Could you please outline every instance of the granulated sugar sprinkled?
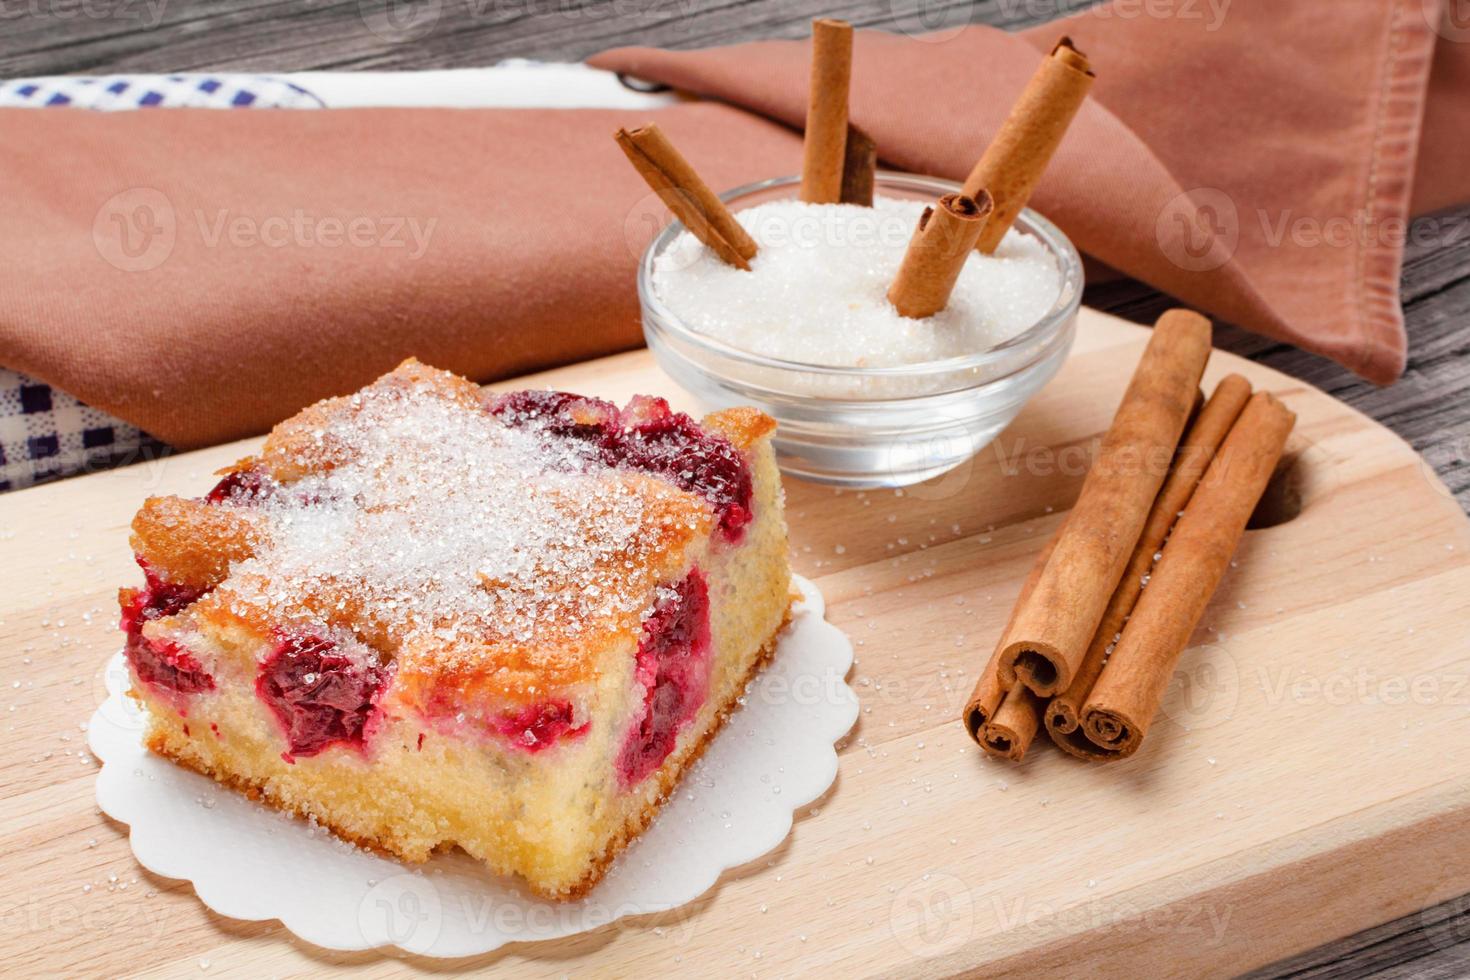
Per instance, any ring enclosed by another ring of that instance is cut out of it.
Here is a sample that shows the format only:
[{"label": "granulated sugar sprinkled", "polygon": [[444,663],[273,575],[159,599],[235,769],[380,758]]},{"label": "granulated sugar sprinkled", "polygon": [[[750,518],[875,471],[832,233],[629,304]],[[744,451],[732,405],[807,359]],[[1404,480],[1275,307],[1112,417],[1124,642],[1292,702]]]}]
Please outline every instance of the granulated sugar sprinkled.
[{"label": "granulated sugar sprinkled", "polygon": [[[266,547],[233,567],[229,589],[282,621],[309,624],[322,620],[373,635],[396,654],[417,645],[439,651],[445,666],[514,673],[536,659],[548,640],[584,635],[588,630],[637,626],[652,598],[656,559],[714,520],[703,502],[658,480],[591,464],[580,447],[537,426],[512,427],[436,384],[419,382],[369,386],[331,414],[317,442],[345,449],[335,468],[306,474],[255,503],[271,526]],[[573,681],[586,664],[538,665],[570,672]]]},{"label": "granulated sugar sprinkled", "polygon": [[885,367],[924,363],[984,351],[1023,332],[1052,308],[1062,284],[1056,262],[1037,238],[1012,229],[992,257],[977,252],[968,258],[946,309],[921,321],[900,316],[886,296],[924,206],[923,202],[878,198],[873,208],[782,201],[765,203],[737,212],[737,217],[757,241],[760,249],[747,273],[717,260],[690,233],[684,232],[655,260],[653,287],[671,312],[690,328],[745,351],[806,364],[848,367]]}]

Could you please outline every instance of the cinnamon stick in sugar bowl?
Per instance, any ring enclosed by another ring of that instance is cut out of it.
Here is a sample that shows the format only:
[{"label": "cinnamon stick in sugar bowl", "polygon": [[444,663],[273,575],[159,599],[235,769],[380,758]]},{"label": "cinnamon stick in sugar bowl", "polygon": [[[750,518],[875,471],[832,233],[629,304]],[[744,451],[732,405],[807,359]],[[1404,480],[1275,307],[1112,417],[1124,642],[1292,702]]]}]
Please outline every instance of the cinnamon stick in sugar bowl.
[{"label": "cinnamon stick in sugar bowl", "polygon": [[970,252],[974,249],[992,211],[991,198],[982,190],[975,199],[962,194],[950,194],[940,198],[936,206],[924,210],[899,270],[886,295],[901,316],[913,318],[929,317],[945,308]]},{"label": "cinnamon stick in sugar bowl", "polygon": [[[1057,371],[1072,341],[1082,282],[1080,256],[1059,230],[1031,211],[1019,214],[992,256],[977,249],[993,208],[984,187],[966,195],[955,182],[875,170],[880,149],[849,117],[848,97],[852,76],[861,70],[849,24],[826,20],[815,22],[803,173],[766,180],[723,193],[719,212],[697,191],[698,207],[685,207],[695,225],[672,226],[651,245],[638,271],[645,337],[664,370],[711,407],[753,403],[777,418],[776,453],[785,473],[849,487],[900,486],[937,476],[978,452]],[[653,187],[677,186],[673,165],[649,166],[648,155],[627,153]],[[718,217],[723,212],[750,239],[749,255],[739,250]]]},{"label": "cinnamon stick in sugar bowl", "polygon": [[995,214],[980,240],[979,249],[988,254],[994,252],[1024,207],[1096,79],[1086,55],[1076,49],[1070,38],[1062,37],[1043,61],[964,184],[964,192],[972,196],[985,189],[995,201]]},{"label": "cinnamon stick in sugar bowl", "polygon": [[804,145],[801,200],[810,203],[838,203],[842,198],[843,177],[848,125],[848,98],[852,68],[853,28],[847,22],[834,19],[818,19],[813,22],[811,76]]},{"label": "cinnamon stick in sugar bowl", "polygon": [[1125,758],[1138,750],[1157,712],[1171,674],[1220,579],[1281,455],[1295,418],[1273,395],[1252,391],[1245,378],[1227,375],[1201,407],[1197,387],[1210,352],[1208,320],[1177,309],[1160,318],[1074,505],[1052,543],[1044,550],[965,708],[962,721],[973,738],[992,755],[1019,761],[1036,732],[1027,717],[1008,725],[1021,739],[989,739],[1000,703],[1034,708],[1037,723],[1064,752],[1093,762]]},{"label": "cinnamon stick in sugar bowl", "polygon": [[638,172],[691,233],[729,266],[747,271],[758,250],[755,242],[722,202],[672,144],[657,125],[651,124],[631,130],[619,129],[615,134],[615,140]]}]

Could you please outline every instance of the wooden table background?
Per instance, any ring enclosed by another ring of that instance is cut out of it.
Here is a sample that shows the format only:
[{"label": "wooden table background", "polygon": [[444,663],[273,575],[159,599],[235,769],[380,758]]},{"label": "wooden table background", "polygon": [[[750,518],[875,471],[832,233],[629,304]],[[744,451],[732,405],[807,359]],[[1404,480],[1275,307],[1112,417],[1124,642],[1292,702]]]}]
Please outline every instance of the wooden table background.
[{"label": "wooden table background", "polygon": [[[972,22],[1017,29],[1090,6],[1092,0],[869,0],[824,3],[812,0],[228,0],[0,0],[0,78],[65,73],[413,69],[481,66],[512,57],[573,61],[609,47],[634,43],[689,49],[762,37],[804,37],[812,15],[841,15],[861,27],[916,31]],[[1217,345],[1301,378],[1354,406],[1400,434],[1422,453],[1466,509],[1470,509],[1470,357],[1470,206],[1439,215],[1448,233],[1410,237],[1401,284],[1411,346],[1406,376],[1390,388],[1377,389],[1324,359],[1222,325],[1216,332]],[[1470,974],[1470,900],[1468,896],[1378,927],[1261,971],[1259,976],[1448,977]],[[1171,300],[1141,283],[1126,281],[1089,289],[1087,304],[1142,322],[1150,322]],[[411,42],[397,43],[372,33],[364,20],[391,3],[401,15],[435,15],[433,28]]]}]

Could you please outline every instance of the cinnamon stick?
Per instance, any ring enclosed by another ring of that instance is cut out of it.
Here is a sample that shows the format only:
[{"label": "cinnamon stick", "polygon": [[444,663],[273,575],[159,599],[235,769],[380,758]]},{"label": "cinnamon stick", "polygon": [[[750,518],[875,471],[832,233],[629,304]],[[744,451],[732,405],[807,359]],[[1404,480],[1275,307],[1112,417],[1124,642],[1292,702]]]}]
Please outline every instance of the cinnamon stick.
[{"label": "cinnamon stick", "polygon": [[993,207],[989,196],[982,191],[978,199],[952,193],[940,198],[936,207],[925,208],[887,297],[901,315],[912,318],[927,318],[945,307],[967,259],[984,227]]},{"label": "cinnamon stick", "polygon": [[1191,410],[1210,349],[1210,323],[1203,316],[1183,310],[1170,310],[1160,318],[1068,519],[1066,528],[1028,601],[1022,604],[999,664],[1000,683],[1007,688],[1019,682],[1044,698],[1067,690],[1076,676],[1164,481]]},{"label": "cinnamon stick", "polygon": [[1113,759],[1118,756],[1091,742],[1079,729],[1081,708],[1101,673],[1134,607],[1169,532],[1194,493],[1199,482],[1250,397],[1252,387],[1242,376],[1233,374],[1223,379],[1188,427],[1176,453],[1175,462],[1150,511],[1135,549],[1103,616],[1082,663],[1068,688],[1049,702],[1044,713],[1045,727],[1053,741],[1066,752],[1087,759]]},{"label": "cinnamon stick", "polygon": [[1250,517],[1278,463],[1296,417],[1269,393],[1259,392],[1250,399],[1200,483],[1169,538],[1101,676],[1083,705],[1081,723],[1087,738],[1103,749],[1124,758],[1136,752],[1154,719],[1175,666],[1220,580]]},{"label": "cinnamon stick", "polygon": [[755,242],[718,197],[698,175],[655,123],[631,130],[619,129],[615,134],[616,141],[634,167],[670,210],[695,236],[729,265],[745,270],[758,251]]},{"label": "cinnamon stick", "polygon": [[998,709],[982,730],[980,744],[988,754],[1014,762],[1022,761],[1042,723],[1043,701],[1023,686],[1017,685],[1006,692]]},{"label": "cinnamon stick", "polygon": [[1095,80],[1086,56],[1074,47],[1069,37],[1062,37],[1043,61],[964,184],[964,193],[972,196],[987,189],[995,200],[995,213],[977,245],[983,253],[992,253],[1027,203],[1035,187]]},{"label": "cinnamon stick", "polygon": [[848,101],[852,62],[853,29],[849,23],[834,19],[817,19],[813,23],[809,101],[804,142],[803,166],[800,199],[809,203],[838,203],[841,198],[845,147],[848,131]]},{"label": "cinnamon stick", "polygon": [[869,207],[873,205],[877,158],[876,145],[873,139],[857,126],[849,124],[845,144],[840,199],[841,203]]},{"label": "cinnamon stick", "polygon": [[1065,521],[1051,537],[1033,563],[1008,620],[999,637],[995,648],[965,705],[962,718],[971,737],[989,753],[1018,761],[1023,757],[1036,731],[1037,724],[1030,725],[1030,733],[1022,736],[1026,723],[1017,717],[1022,709],[1031,707],[1033,720],[1039,719],[1041,704],[1035,699],[1016,698],[1001,718],[1003,703],[1007,702],[1007,691],[1000,685],[998,671],[999,658],[1016,618],[1016,612],[1031,594],[1065,526]]}]

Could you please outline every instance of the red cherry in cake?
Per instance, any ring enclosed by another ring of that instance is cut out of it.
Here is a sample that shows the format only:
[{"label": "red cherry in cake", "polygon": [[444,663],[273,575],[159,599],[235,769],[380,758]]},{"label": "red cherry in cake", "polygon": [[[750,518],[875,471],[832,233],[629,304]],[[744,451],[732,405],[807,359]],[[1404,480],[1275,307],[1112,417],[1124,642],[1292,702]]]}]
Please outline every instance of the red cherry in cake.
[{"label": "red cherry in cake", "polygon": [[145,589],[125,591],[120,626],[127,634],[124,653],[139,680],[166,696],[182,709],[181,697],[215,689],[214,682],[195,656],[177,643],[166,640],[148,640],[142,634],[143,626],[149,621],[177,614],[200,597],[203,591],[161,580],[146,563],[139,561],[145,576]]},{"label": "red cherry in cake", "polygon": [[645,624],[637,654],[636,678],[646,688],[642,710],[620,749],[616,764],[622,787],[635,786],[660,766],[674,748],[681,729],[692,720],[708,694],[711,655],[708,586],[702,573],[694,571],[673,589],[665,590]]},{"label": "red cherry in cake", "polygon": [[565,738],[580,735],[586,731],[587,725],[573,727],[573,707],[568,701],[553,701],[529,705],[502,715],[493,726],[498,733],[508,738],[517,746],[532,753],[537,753]]},{"label": "red cherry in cake", "polygon": [[377,704],[391,669],[341,652],[333,641],[311,634],[279,634],[277,644],[261,663],[256,682],[257,695],[273,711],[282,728],[289,746],[283,756],[290,763],[296,757],[313,756],[333,744],[342,743],[360,747],[377,709]]},{"label": "red cherry in cake", "polygon": [[619,413],[616,406],[604,400],[550,390],[522,390],[491,397],[488,410],[512,427],[539,426],[555,436],[583,441],[598,446],[616,437],[619,425]]},{"label": "red cherry in cake", "polygon": [[128,590],[129,594],[123,604],[120,624],[122,629],[130,634],[139,633],[145,622],[174,615],[193,603],[204,594],[204,590],[163,581],[148,564],[140,559],[135,559],[144,572],[145,588],[141,590]]},{"label": "red cherry in cake", "polygon": [[481,715],[477,711],[473,720],[468,719],[465,703],[447,691],[438,693],[422,713],[424,719],[449,737],[462,737],[469,732],[479,733],[487,731],[510,747],[534,755],[565,740],[575,738],[587,732],[589,722],[574,724],[574,708],[570,701],[559,699],[536,702]]},{"label": "red cherry in cake", "polygon": [[622,412],[624,431],[609,461],[615,464],[663,476],[684,490],[701,495],[713,504],[720,516],[720,526],[728,540],[738,541],[744,528],[751,519],[753,488],[750,470],[742,455],[727,440],[705,431],[687,414],[672,412],[664,399],[637,395]]},{"label": "red cherry in cake", "polygon": [[205,497],[206,502],[211,504],[230,503],[238,505],[250,505],[273,492],[277,486],[263,470],[257,467],[254,467],[231,472],[218,482]]},{"label": "red cherry in cake", "polygon": [[510,426],[540,426],[553,435],[574,439],[596,448],[595,457],[610,466],[637,470],[663,477],[684,490],[701,495],[715,506],[726,540],[738,541],[751,516],[753,489],[749,465],[730,442],[704,430],[686,414],[673,412],[665,399],[636,395],[621,412],[609,402],[550,390],[526,390],[495,396],[487,407]]},{"label": "red cherry in cake", "polygon": [[139,680],[165,695],[179,707],[180,713],[185,713],[177,698],[214,690],[215,686],[212,676],[206,672],[196,657],[180,644],[169,640],[149,640],[136,633],[130,633],[125,643],[125,655]]}]

